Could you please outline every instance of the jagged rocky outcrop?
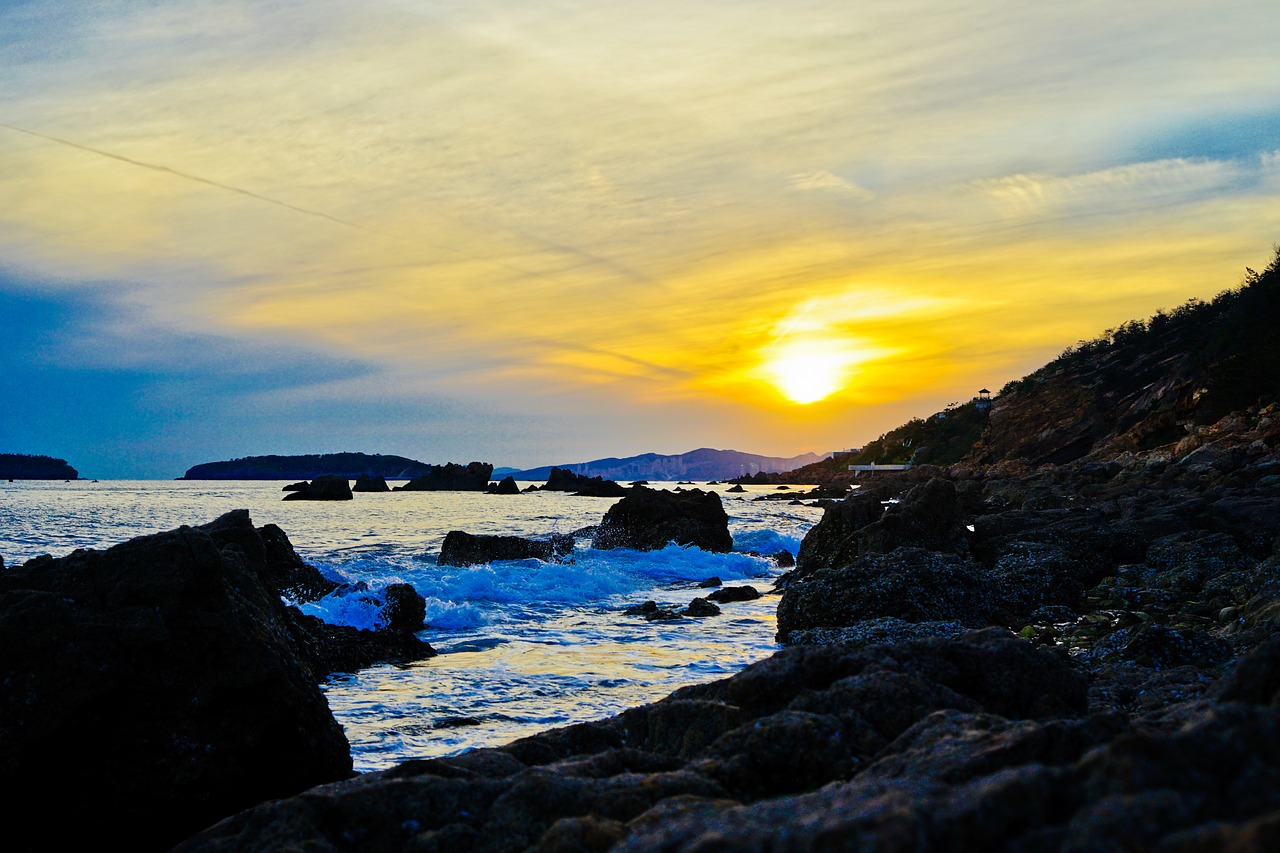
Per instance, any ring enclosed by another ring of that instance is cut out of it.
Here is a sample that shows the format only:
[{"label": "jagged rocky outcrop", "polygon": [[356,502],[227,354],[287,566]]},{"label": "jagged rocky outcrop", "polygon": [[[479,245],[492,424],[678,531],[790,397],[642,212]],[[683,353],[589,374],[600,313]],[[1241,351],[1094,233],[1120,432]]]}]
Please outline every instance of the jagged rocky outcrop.
[{"label": "jagged rocky outcrop", "polygon": [[290,493],[284,496],[281,500],[290,501],[344,501],[353,499],[353,492],[346,477],[322,476],[308,482],[301,488],[289,488]]},{"label": "jagged rocky outcrop", "polygon": [[678,545],[696,547],[706,551],[727,552],[732,549],[732,539],[728,529],[728,519],[718,494],[694,489],[677,493],[634,486],[628,494],[609,509],[593,534],[592,547],[606,549],[623,547],[646,551],[662,549],[672,542]]},{"label": "jagged rocky outcrop", "polygon": [[392,585],[383,591],[385,630],[367,631],[326,624],[281,600],[307,601],[343,592],[297,555],[284,532],[273,525],[255,528],[246,510],[236,510],[206,525],[137,538],[103,551],[77,551],[64,558],[40,557],[0,571],[0,780],[7,808],[25,817],[5,830],[8,850],[44,850],[98,847],[103,837],[128,837],[133,849],[163,849],[220,818],[257,803],[351,775],[349,746],[317,686],[320,678],[333,671],[350,671],[383,660],[415,660],[435,653],[412,633],[422,628],[424,601],[409,585]]},{"label": "jagged rocky outcrop", "polygon": [[499,482],[495,483],[490,483],[486,490],[488,493],[498,495],[516,495],[521,493],[518,485],[513,477],[508,475]]},{"label": "jagged rocky outcrop", "polygon": [[572,552],[574,545],[573,536],[553,534],[546,540],[536,540],[513,536],[477,535],[455,530],[447,533],[437,560],[438,565],[460,567],[491,562],[497,560],[537,559],[547,561],[563,558]]},{"label": "jagged rocky outcrop", "polygon": [[192,467],[179,479],[197,480],[309,480],[323,476],[334,476],[350,480],[364,476],[381,477],[389,479],[406,479],[428,473],[432,466],[409,458],[391,455],[356,453],[251,456],[232,460],[204,463]]},{"label": "jagged rocky outcrop", "polygon": [[493,464],[474,461],[463,466],[455,462],[431,467],[427,473],[417,476],[395,489],[397,491],[483,491],[487,488],[493,469]]},{"label": "jagged rocky outcrop", "polygon": [[612,480],[606,480],[600,476],[590,476],[576,473],[567,469],[558,467],[551,469],[541,490],[571,492],[580,496],[601,497],[621,497],[628,493],[627,488]]},{"label": "jagged rocky outcrop", "polygon": [[63,459],[37,455],[0,453],[0,479],[25,480],[47,480],[51,479],[74,480],[79,478],[78,472]]},{"label": "jagged rocky outcrop", "polygon": [[262,546],[245,551],[253,530],[228,521],[216,529],[186,528],[133,540],[105,551],[78,551],[62,559],[38,558],[0,573],[0,768],[7,811],[23,817],[5,828],[10,849],[67,849],[96,846],[102,838],[127,837],[136,849],[162,849],[224,816],[259,802],[348,776],[351,766],[347,742],[318,689],[310,658],[290,629],[285,606],[255,571],[266,557]]}]

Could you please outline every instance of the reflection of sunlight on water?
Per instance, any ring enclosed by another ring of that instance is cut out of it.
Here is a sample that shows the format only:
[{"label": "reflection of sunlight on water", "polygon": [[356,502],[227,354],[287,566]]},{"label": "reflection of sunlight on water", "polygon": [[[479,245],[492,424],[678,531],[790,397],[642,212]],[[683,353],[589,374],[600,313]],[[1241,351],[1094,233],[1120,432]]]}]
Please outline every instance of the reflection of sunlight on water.
[{"label": "reflection of sunlight on water", "polygon": [[[659,699],[679,687],[724,677],[773,652],[777,596],[768,596],[756,601],[724,604],[721,616],[653,624],[612,611],[578,612],[549,620],[537,632],[477,651],[457,651],[404,667],[381,666],[335,680],[326,686],[327,698],[350,738],[358,771],[378,770],[410,757],[433,757],[475,747],[499,745],[558,725],[608,717],[634,706]],[[704,590],[682,590],[664,595],[672,603],[685,602]]]}]

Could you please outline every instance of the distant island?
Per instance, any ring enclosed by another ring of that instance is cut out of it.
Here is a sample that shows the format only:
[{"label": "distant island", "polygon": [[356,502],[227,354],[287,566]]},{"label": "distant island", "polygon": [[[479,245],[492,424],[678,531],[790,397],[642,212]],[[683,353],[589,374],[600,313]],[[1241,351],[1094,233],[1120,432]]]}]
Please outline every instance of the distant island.
[{"label": "distant island", "polygon": [[179,480],[309,480],[323,476],[336,476],[354,479],[363,476],[381,477],[385,479],[409,479],[429,475],[435,466],[401,456],[349,452],[326,454],[252,456],[225,461],[205,463],[191,467]]},{"label": "distant island", "polygon": [[771,457],[731,450],[702,448],[682,454],[670,455],[650,453],[624,458],[604,458],[587,462],[564,464],[517,471],[512,474],[516,480],[546,480],[554,467],[568,470],[576,474],[601,477],[614,480],[715,480],[732,478],[759,473],[780,473],[818,462],[828,456],[811,453],[787,458]]},{"label": "distant island", "polygon": [[46,480],[55,479],[70,480],[79,479],[79,473],[63,459],[39,455],[11,454],[0,454],[0,479]]}]

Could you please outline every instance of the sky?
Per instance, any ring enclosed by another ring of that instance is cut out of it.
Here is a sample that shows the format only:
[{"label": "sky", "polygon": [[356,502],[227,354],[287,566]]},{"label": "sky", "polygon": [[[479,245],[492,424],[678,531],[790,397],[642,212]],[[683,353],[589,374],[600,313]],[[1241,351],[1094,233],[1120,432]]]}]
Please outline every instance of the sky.
[{"label": "sky", "polygon": [[712,446],[780,456],[858,446],[899,424],[1024,375],[1068,346],[1131,319],[1239,284],[1246,266],[1265,267],[1280,236],[1280,20],[1274,0],[1076,2],[885,0],[827,2],[534,0],[276,0],[8,0],[0,15],[0,451],[63,456],[88,477],[175,477],[199,462],[258,454],[357,451],[521,467]]}]

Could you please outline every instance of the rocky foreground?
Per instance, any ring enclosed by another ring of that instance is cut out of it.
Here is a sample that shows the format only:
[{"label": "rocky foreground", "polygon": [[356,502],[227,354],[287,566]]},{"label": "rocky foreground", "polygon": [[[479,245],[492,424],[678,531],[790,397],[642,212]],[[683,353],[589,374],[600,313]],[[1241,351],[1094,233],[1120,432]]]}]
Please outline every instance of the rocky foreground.
[{"label": "rocky foreground", "polygon": [[407,764],[252,808],[186,841],[180,850],[650,851],[760,850],[1263,851],[1280,847],[1280,427],[1272,409],[1247,412],[1201,431],[1196,442],[1104,463],[1032,468],[1023,464],[916,470],[830,506],[802,546],[797,570],[785,579],[778,631],[792,646],[724,681],[694,687],[608,720],[555,730],[496,749]]}]

